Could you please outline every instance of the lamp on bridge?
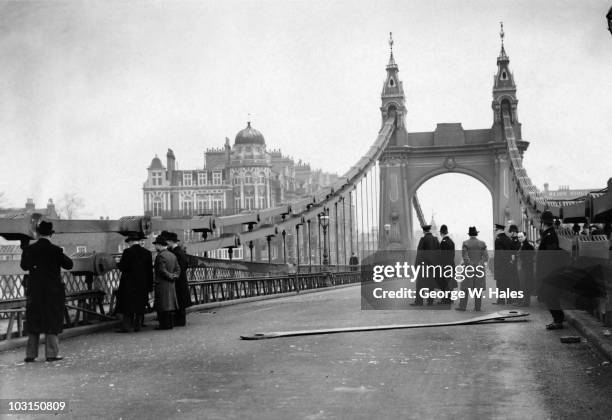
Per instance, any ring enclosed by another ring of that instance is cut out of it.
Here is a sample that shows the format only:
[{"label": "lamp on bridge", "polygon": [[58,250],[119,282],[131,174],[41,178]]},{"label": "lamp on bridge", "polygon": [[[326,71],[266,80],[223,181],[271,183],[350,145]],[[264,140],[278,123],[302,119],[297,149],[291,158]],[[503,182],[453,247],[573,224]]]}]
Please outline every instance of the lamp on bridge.
[{"label": "lamp on bridge", "polygon": [[324,269],[328,269],[327,268],[329,264],[329,260],[327,242],[327,229],[329,226],[330,217],[327,214],[327,208],[324,213],[320,213],[318,218],[320,226],[323,230],[323,262],[322,262]]},{"label": "lamp on bridge", "polygon": [[612,7],[611,7],[606,16],[607,19],[608,29],[612,35]]}]

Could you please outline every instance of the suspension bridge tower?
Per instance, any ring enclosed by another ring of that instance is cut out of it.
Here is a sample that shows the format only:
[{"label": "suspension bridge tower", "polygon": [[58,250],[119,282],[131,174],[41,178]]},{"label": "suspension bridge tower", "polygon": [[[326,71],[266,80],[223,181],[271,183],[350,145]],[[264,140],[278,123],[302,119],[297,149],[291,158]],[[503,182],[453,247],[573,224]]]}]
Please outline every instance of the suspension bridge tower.
[{"label": "suspension bridge tower", "polygon": [[394,130],[389,136],[387,146],[379,158],[380,176],[379,248],[388,250],[415,249],[416,245],[413,236],[414,226],[412,207],[418,188],[429,179],[444,173],[462,173],[473,177],[483,183],[491,193],[494,223],[505,223],[510,220],[520,221],[522,212],[521,201],[517,185],[512,173],[508,142],[513,141],[522,156],[529,143],[521,138],[521,126],[518,121],[516,87],[503,42],[504,34],[502,24],[500,53],[497,59],[497,72],[494,77],[492,106],[493,110],[493,124],[490,128],[465,130],[460,123],[438,123],[434,131],[430,132],[409,133],[406,129],[405,120],[406,110],[403,86],[398,76],[399,71],[393,53],[393,39],[389,41],[391,48],[390,57],[386,69],[387,74],[381,96],[381,112],[383,124],[394,117]]}]

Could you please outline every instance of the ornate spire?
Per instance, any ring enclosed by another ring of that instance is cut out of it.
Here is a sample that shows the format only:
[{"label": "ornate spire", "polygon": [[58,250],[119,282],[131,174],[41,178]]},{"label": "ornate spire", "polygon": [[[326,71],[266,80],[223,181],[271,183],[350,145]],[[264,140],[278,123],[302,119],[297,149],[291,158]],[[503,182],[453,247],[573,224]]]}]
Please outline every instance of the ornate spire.
[{"label": "ornate spire", "polygon": [[498,57],[498,61],[502,60],[509,61],[509,57],[507,55],[505,51],[504,44],[504,40],[505,34],[503,26],[503,22],[504,21],[500,22],[500,34],[499,32],[501,43],[501,47],[500,54]]},{"label": "ornate spire", "polygon": [[389,43],[390,49],[390,56],[389,61],[387,67],[387,69],[392,68],[397,68],[397,66],[394,59],[393,52],[393,46],[394,42],[392,36],[392,32],[390,32],[390,35],[388,43]]}]

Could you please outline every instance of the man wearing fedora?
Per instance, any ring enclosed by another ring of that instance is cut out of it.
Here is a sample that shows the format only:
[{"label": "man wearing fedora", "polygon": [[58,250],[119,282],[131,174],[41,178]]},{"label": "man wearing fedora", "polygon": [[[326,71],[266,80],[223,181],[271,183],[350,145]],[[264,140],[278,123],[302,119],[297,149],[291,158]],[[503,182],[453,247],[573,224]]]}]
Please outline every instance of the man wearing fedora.
[{"label": "man wearing fedora", "polygon": [[176,258],[167,248],[168,244],[165,238],[160,234],[153,243],[156,249],[157,253],[154,264],[154,274],[155,306],[158,316],[159,326],[155,328],[160,330],[173,329],[173,313],[178,307],[175,287],[174,283],[178,278],[180,274],[180,267]]},{"label": "man wearing fedora", "polygon": [[[495,238],[494,267],[494,276],[497,288],[501,291],[505,291],[506,289],[511,287],[512,275],[514,268],[512,264],[513,247],[511,239],[505,234],[505,226],[501,224],[495,224],[496,240]],[[505,299],[499,298],[492,304],[502,305],[506,303]]]},{"label": "man wearing fedora", "polygon": [[174,326],[181,327],[186,325],[186,308],[192,305],[190,297],[187,275],[187,270],[189,265],[189,261],[187,255],[181,246],[179,246],[177,233],[172,232],[166,232],[166,240],[168,243],[168,248],[176,257],[181,271],[179,277],[175,283],[175,287],[178,305],[174,318]]},{"label": "man wearing fedora", "polygon": [[140,242],[145,236],[134,233],[130,233],[125,241],[130,246],[123,251],[118,267],[122,272],[117,297],[117,312],[122,314],[122,327],[116,332],[128,332],[132,327],[135,333],[141,329],[141,320],[144,315],[149,299],[149,292],[151,292],[153,287],[153,262],[151,252],[140,245]]},{"label": "man wearing fedora", "polygon": [[63,358],[58,356],[58,335],[63,329],[63,319],[65,304],[65,289],[61,277],[61,268],[68,270],[74,266],[71,259],[65,255],[60,247],[52,244],[49,239],[54,232],[52,223],[43,220],[37,227],[39,238],[34,244],[24,247],[20,264],[21,268],[25,271],[29,271],[29,275],[27,296],[25,329],[28,336],[25,363],[34,362],[38,356],[39,338],[41,333],[45,333],[45,355],[48,362],[59,361]]},{"label": "man wearing fedora", "polygon": [[[488,254],[485,242],[477,238],[478,232],[475,226],[471,226],[468,231],[469,239],[463,242],[462,247],[462,251],[463,265],[473,267],[482,266],[483,268],[488,259]],[[459,311],[466,311],[468,301],[469,293],[468,289],[472,289],[481,290],[485,288],[486,279],[483,277],[473,276],[468,278],[467,275],[460,285],[460,289],[465,292],[465,296],[460,299],[459,307],[455,309]],[[481,311],[482,297],[475,296],[475,311]]]}]

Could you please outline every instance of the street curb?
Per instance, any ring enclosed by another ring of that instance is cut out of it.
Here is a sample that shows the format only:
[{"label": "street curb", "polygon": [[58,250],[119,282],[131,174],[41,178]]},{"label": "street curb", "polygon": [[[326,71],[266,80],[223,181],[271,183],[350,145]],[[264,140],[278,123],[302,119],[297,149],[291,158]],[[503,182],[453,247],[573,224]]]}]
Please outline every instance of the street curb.
[{"label": "street curb", "polygon": [[[289,297],[338,289],[354,286],[359,286],[360,282],[312,289],[303,290],[299,292],[290,292],[246,298],[200,304],[189,307],[186,311],[189,313],[202,311],[210,309],[259,301]],[[66,329],[58,336],[61,340],[119,327],[121,323],[121,320],[116,320]],[[27,337],[20,337],[0,342],[0,352],[2,352],[21,347],[25,347],[27,341]],[[145,315],[145,321],[151,321],[156,317],[156,313],[150,313]]]},{"label": "street curb", "polygon": [[592,316],[583,311],[571,310],[564,311],[567,322],[579,331],[604,357],[610,361],[612,361],[612,336],[604,336],[602,333],[604,329],[607,329],[602,323],[598,321]]}]

